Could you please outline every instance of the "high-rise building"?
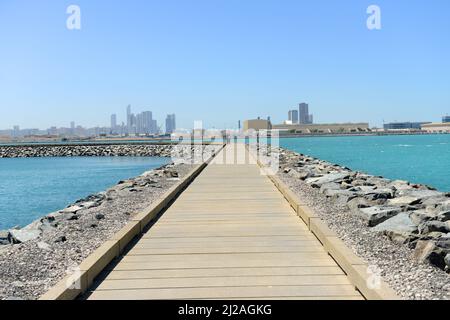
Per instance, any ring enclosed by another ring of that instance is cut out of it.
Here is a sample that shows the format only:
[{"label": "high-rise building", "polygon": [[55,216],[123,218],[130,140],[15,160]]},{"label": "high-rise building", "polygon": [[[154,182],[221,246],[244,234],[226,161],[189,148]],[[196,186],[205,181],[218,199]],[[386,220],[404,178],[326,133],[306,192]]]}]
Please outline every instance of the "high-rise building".
[{"label": "high-rise building", "polygon": [[113,134],[117,133],[117,116],[116,114],[112,114],[111,117],[111,134]]},{"label": "high-rise building", "polygon": [[299,123],[302,124],[312,124],[313,122],[313,116],[309,114],[309,105],[306,103],[300,103],[299,106]]},{"label": "high-rise building", "polygon": [[145,111],[141,113],[142,121],[142,133],[147,134],[145,135],[151,134],[155,133],[154,132],[153,124],[152,113],[151,111]]},{"label": "high-rise building", "polygon": [[445,123],[450,123],[450,116],[448,115],[442,117],[442,122]]},{"label": "high-rise building", "polygon": [[126,117],[127,123],[127,132],[128,134],[132,133],[133,120],[131,110],[131,105],[128,105],[127,108],[127,119]]},{"label": "high-rise building", "polygon": [[166,134],[172,134],[176,129],[176,119],[175,114],[168,114],[166,118]]},{"label": "high-rise building", "polygon": [[298,110],[290,110],[288,113],[288,120],[291,121],[292,124],[298,124],[299,119],[298,116]]},{"label": "high-rise building", "polygon": [[13,137],[19,137],[20,133],[20,127],[18,125],[14,125],[16,126],[13,126]]},{"label": "high-rise building", "polygon": [[154,134],[159,134],[159,129],[157,124],[157,120],[153,119],[152,121],[151,119],[151,133]]}]

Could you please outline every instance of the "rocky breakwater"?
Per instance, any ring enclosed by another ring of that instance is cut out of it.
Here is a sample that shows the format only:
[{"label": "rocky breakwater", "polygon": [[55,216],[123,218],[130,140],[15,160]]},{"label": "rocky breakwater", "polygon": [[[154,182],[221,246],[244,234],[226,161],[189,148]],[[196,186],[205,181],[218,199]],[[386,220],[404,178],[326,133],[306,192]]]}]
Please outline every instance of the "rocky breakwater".
[{"label": "rocky breakwater", "polygon": [[414,250],[414,256],[418,262],[428,262],[441,269],[450,272],[450,193],[440,192],[429,186],[398,180],[392,180],[356,171],[308,156],[281,149],[279,149],[280,157],[280,166],[282,173],[302,181],[309,186],[318,190],[326,197],[340,206],[346,206],[351,213],[362,220],[371,231],[384,234],[394,242],[405,245]]},{"label": "rocky breakwater", "polygon": [[0,146],[0,158],[14,158],[37,157],[58,157],[97,156],[153,156],[170,157],[173,148],[172,145],[140,144],[125,144],[121,145],[44,145],[22,146]]},{"label": "rocky breakwater", "polygon": [[68,273],[75,271],[80,262],[125,225],[133,216],[146,208],[190,171],[195,165],[179,163],[167,165],[158,169],[149,171],[137,177],[122,181],[108,190],[88,196],[75,202],[64,209],[46,215],[23,228],[15,228],[0,232],[0,299],[36,299],[54,285]]}]

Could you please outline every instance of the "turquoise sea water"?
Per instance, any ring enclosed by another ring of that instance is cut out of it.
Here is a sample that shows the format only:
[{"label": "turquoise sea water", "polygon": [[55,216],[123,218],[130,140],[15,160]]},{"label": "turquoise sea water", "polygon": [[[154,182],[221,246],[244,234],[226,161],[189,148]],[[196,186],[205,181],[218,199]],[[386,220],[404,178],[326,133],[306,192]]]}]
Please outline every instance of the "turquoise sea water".
[{"label": "turquoise sea water", "polygon": [[63,208],[79,199],[104,190],[114,185],[119,181],[139,175],[144,172],[161,166],[169,162],[169,158],[147,157],[82,157],[72,158],[56,157],[54,158],[30,158],[0,159],[0,230],[10,228],[17,225],[24,226],[46,214]]},{"label": "turquoise sea water", "polygon": [[420,183],[429,185],[446,192],[450,192],[450,135],[395,135],[391,136],[361,136],[329,137],[285,138],[280,138],[280,146],[298,152],[309,155],[357,170],[363,171],[370,174],[383,176],[387,178],[405,180],[415,183]]}]

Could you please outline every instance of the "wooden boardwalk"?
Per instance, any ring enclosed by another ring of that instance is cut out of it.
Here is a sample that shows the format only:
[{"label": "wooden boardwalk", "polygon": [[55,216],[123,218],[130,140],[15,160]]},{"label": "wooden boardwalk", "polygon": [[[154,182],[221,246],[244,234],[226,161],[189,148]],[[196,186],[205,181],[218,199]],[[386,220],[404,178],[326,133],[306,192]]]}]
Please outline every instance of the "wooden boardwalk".
[{"label": "wooden boardwalk", "polygon": [[[218,164],[224,156],[222,151],[179,197],[157,222],[114,266],[110,267],[89,294],[87,299],[363,299],[341,269],[325,251],[319,242],[268,178],[260,174],[257,164]],[[234,145],[228,145],[225,150],[229,150]],[[232,162],[228,156],[227,163]]]}]

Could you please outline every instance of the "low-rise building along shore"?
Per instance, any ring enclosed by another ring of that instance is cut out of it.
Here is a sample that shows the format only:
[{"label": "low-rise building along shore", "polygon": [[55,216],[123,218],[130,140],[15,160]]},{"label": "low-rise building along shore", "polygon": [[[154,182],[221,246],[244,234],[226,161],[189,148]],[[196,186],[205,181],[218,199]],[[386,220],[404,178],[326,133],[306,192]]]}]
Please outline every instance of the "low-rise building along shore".
[{"label": "low-rise building along shore", "polygon": [[444,122],[442,123],[430,123],[422,125],[422,130],[433,133],[450,133],[450,122]]},{"label": "low-rise building along shore", "polygon": [[368,132],[370,131],[368,123],[335,123],[331,124],[283,124],[273,125],[272,129],[278,130],[282,133],[297,133],[301,134],[320,133],[336,133],[355,132],[353,133],[362,132]]}]

